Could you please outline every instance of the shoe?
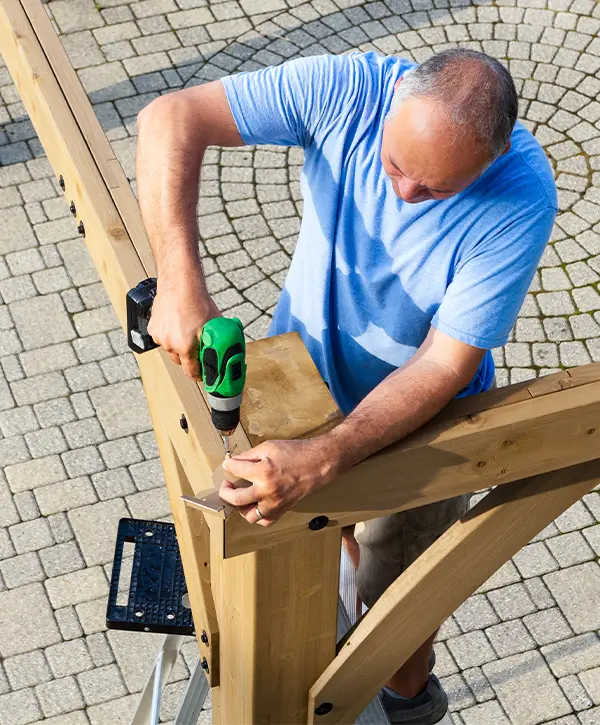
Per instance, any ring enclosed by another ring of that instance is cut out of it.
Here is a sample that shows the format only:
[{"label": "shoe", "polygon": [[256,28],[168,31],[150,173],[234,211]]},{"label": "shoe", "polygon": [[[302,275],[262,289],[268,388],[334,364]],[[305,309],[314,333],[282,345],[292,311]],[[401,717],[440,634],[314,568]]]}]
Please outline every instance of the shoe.
[{"label": "shoe", "polygon": [[380,694],[381,700],[391,725],[434,725],[441,722],[448,711],[448,698],[436,676],[432,674],[424,691],[415,697],[403,700],[397,699],[387,694],[383,689]]},{"label": "shoe", "polygon": [[436,662],[436,655],[434,650],[432,649],[430,656],[428,665],[428,669],[430,673],[432,672],[435,666]]}]

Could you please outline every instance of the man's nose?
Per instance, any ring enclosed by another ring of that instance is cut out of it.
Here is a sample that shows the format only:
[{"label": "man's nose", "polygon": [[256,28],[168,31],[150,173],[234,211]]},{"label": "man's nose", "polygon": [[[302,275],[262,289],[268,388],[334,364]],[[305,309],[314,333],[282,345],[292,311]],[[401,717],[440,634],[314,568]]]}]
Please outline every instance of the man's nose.
[{"label": "man's nose", "polygon": [[423,188],[420,184],[405,177],[403,177],[398,180],[398,189],[403,200],[409,202],[414,200],[423,194]]}]

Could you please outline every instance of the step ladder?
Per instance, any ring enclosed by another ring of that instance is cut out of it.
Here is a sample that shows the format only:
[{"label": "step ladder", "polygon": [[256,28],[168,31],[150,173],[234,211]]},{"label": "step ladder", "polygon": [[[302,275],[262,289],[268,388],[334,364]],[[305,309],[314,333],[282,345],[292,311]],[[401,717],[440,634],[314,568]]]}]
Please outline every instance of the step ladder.
[{"label": "step ladder", "polygon": [[[161,522],[124,518],[119,521],[111,578],[106,618],[107,628],[132,631],[162,633],[166,634],[135,711],[131,725],[159,725],[161,695],[185,638],[196,634],[188,599],[180,553],[173,524]],[[200,659],[191,675],[172,725],[195,725],[211,688],[204,673],[206,662]],[[361,606],[357,601],[353,566],[342,549],[340,588],[340,598],[338,604],[337,633],[338,642],[342,639],[361,614]],[[379,698],[375,698],[356,721],[356,725],[390,725]],[[133,544],[133,557],[124,557],[126,543]],[[449,714],[439,725],[453,725]]]}]

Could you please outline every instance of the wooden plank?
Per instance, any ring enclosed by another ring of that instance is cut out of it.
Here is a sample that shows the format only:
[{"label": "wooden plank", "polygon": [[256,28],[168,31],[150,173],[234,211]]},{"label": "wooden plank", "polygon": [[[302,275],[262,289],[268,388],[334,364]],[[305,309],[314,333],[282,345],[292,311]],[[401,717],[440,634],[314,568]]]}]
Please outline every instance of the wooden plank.
[{"label": "wooden plank", "polygon": [[205,657],[208,665],[207,678],[212,687],[219,685],[219,629],[211,587],[210,572],[210,532],[201,512],[185,506],[181,499],[181,495],[192,495],[192,489],[184,469],[174,448],[162,418],[162,397],[156,389],[158,378],[150,372],[142,378],[152,419],[178,541],[196,631],[196,635],[201,657]]},{"label": "wooden plank", "polygon": [[[600,459],[569,468],[515,482],[496,489],[477,504],[464,520],[456,523],[392,584],[366,615],[334,661],[330,664],[311,689],[309,707],[309,724],[352,723],[385,682],[453,611],[504,563],[554,519],[596,485],[600,477]],[[325,703],[333,705],[329,712],[316,716],[315,709]]]},{"label": "wooden plank", "polygon": [[262,531],[236,516],[229,517],[225,525],[225,556],[232,556],[280,541],[296,537],[300,532],[312,537],[320,535],[308,528],[308,522],[317,515],[328,515],[331,526],[339,526],[418,506],[591,460],[600,455],[600,381],[490,409],[462,419],[432,422],[407,438],[363,462],[302,501],[276,524]]},{"label": "wooden plank", "polygon": [[21,4],[41,45],[44,49],[48,62],[68,103],[75,119],[114,202],[125,227],[148,276],[156,276],[155,261],[145,231],[139,207],[119,162],[97,119],[86,93],[64,50],[61,43],[52,26],[46,10],[39,0],[21,0]]},{"label": "wooden plank", "polygon": [[219,573],[221,641],[220,715],[212,718],[215,725],[294,725],[307,722],[308,689],[335,655],[337,623],[337,602],[341,533],[339,528],[317,538],[284,543],[268,549],[227,560],[219,559],[221,569]]}]

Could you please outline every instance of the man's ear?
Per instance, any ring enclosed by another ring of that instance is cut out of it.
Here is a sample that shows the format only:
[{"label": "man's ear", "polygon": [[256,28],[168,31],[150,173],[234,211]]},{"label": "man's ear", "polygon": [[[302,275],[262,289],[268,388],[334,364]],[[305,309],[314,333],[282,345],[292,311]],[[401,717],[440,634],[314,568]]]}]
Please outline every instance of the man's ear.
[{"label": "man's ear", "polygon": [[511,141],[509,140],[504,149],[501,155],[507,154],[511,147]]},{"label": "man's ear", "polygon": [[402,75],[396,82],[394,86],[394,93],[398,88],[400,83],[401,83],[403,79]]}]

